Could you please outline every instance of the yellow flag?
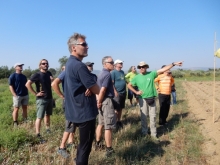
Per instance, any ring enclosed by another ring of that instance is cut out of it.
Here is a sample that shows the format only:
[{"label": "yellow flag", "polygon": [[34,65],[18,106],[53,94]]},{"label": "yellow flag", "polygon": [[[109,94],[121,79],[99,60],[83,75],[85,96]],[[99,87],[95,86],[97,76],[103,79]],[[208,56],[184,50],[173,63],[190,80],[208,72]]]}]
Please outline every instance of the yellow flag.
[{"label": "yellow flag", "polygon": [[214,55],[220,58],[220,47],[215,53]]}]

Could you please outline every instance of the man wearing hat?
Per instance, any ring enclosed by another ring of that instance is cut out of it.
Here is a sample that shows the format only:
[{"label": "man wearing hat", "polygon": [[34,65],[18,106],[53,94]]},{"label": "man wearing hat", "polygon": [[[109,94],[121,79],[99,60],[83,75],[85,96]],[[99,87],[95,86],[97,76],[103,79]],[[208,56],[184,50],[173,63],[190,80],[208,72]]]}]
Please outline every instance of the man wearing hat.
[{"label": "man wearing hat", "polygon": [[126,92],[126,83],[124,71],[122,69],[123,65],[123,61],[118,59],[114,62],[115,69],[112,71],[111,72],[112,81],[113,81],[115,97],[113,98],[117,116],[116,128],[118,129],[123,127],[122,123],[121,122],[122,109],[125,108]]},{"label": "man wearing hat", "polygon": [[[139,100],[140,109],[141,113],[141,121],[142,133],[147,136],[148,132],[147,119],[149,113],[150,123],[150,127],[151,137],[156,140],[159,141],[158,136],[157,138],[156,123],[156,109],[155,98],[157,94],[154,84],[154,80],[157,76],[157,75],[161,74],[166,71],[175,66],[181,66],[183,62],[174,62],[156,71],[153,71],[147,72],[147,68],[150,66],[143,61],[136,67],[140,70],[140,74],[136,75],[127,86],[130,90],[138,95],[140,95]],[[135,90],[132,86],[137,86],[139,90],[140,91]]]},{"label": "man wearing hat", "polygon": [[29,99],[28,92],[28,91],[25,85],[27,81],[27,80],[26,76],[22,74],[23,66],[25,64],[20,63],[16,63],[14,66],[15,70],[15,73],[11,74],[8,81],[9,83],[9,87],[11,94],[12,92],[13,98],[13,105],[14,109],[12,114],[14,123],[14,126],[17,126],[18,124],[18,111],[20,106],[22,106],[23,114],[22,112],[23,118],[23,120],[27,120],[27,107]]},{"label": "man wearing hat", "polygon": [[[94,80],[97,81],[97,76],[96,75],[92,73],[93,69],[93,67],[94,63],[92,62],[86,62],[85,65],[86,65],[88,69],[94,77]],[[88,89],[88,91],[89,91],[89,90]]]}]

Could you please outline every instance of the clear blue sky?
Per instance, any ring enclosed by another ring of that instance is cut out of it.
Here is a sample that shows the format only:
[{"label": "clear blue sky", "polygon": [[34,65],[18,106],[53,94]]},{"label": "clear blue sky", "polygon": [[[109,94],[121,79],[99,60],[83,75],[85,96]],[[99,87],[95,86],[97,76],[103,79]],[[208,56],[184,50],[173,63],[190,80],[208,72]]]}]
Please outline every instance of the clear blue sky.
[{"label": "clear blue sky", "polygon": [[[124,0],[97,0],[91,1],[87,0],[83,1],[65,0],[39,0],[35,1],[25,0],[1,0],[0,5],[0,66],[7,66],[11,67],[17,62],[21,62],[25,64],[24,68],[31,67],[31,69],[36,69],[41,58],[45,58],[49,61],[50,67],[55,68],[59,67],[58,59],[64,56],[69,56],[68,48],[66,43],[68,39],[74,32],[78,32],[87,36],[87,41],[89,44],[89,56],[82,61],[91,61],[95,63],[94,69],[99,70],[102,68],[101,61],[102,57],[108,55],[112,56],[114,60],[119,59],[124,60],[124,68],[125,72],[131,65],[137,65],[140,61],[144,61],[149,64],[151,70],[160,68],[163,64],[169,64],[175,61],[183,60],[184,64],[183,68],[194,67],[213,67],[214,33],[217,32],[218,48],[220,48],[220,0],[138,0],[134,1]],[[220,58],[216,59],[216,67],[220,68]]]}]

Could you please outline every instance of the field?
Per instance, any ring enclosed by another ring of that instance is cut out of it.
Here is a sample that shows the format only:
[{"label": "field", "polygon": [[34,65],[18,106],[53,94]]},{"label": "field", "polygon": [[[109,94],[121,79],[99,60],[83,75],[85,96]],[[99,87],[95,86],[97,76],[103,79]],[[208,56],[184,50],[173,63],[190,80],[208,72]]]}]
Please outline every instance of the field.
[{"label": "field", "polygon": [[[220,164],[219,156],[220,152],[220,138],[218,137],[220,129],[220,114],[218,108],[220,105],[220,100],[216,96],[215,103],[215,123],[213,123],[212,113],[213,97],[213,93],[212,82],[199,80],[195,81],[181,80],[176,80],[177,96],[178,105],[171,106],[167,127],[157,125],[160,142],[155,141],[145,136],[141,136],[140,113],[138,107],[130,107],[127,102],[126,108],[123,112],[122,121],[125,127],[118,132],[114,132],[113,138],[113,147],[115,150],[115,155],[107,159],[104,156],[105,152],[92,150],[89,161],[89,165],[139,165],[152,164],[171,165],[183,164],[187,165],[208,164],[215,165]],[[7,84],[0,84],[0,107],[1,111],[0,120],[0,164],[5,165],[21,165],[25,164],[30,165],[35,165],[42,164],[47,165],[51,164],[58,165],[72,165],[75,157],[76,149],[72,148],[70,151],[71,157],[67,159],[64,159],[56,153],[60,144],[64,127],[64,116],[61,107],[61,100],[54,94],[56,101],[56,105],[51,121],[51,127],[52,133],[47,134],[42,124],[42,135],[47,140],[47,144],[39,144],[35,137],[34,130],[35,110],[35,100],[34,96],[30,94],[30,104],[28,109],[29,115],[28,114],[29,122],[26,123],[22,122],[20,110],[19,118],[20,124],[18,128],[13,128],[11,112],[12,112],[12,100]],[[220,81],[216,82],[216,94],[218,97]],[[78,141],[78,131],[77,129],[75,138],[76,144]],[[157,111],[160,109],[157,105]]]}]

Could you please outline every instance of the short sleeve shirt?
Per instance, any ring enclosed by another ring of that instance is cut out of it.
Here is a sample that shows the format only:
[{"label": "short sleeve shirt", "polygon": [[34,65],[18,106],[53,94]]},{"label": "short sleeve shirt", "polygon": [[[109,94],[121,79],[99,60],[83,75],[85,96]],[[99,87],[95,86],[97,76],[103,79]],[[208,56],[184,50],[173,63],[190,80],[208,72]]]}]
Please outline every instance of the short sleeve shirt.
[{"label": "short sleeve shirt", "polygon": [[114,83],[115,89],[116,89],[118,93],[122,93],[122,94],[126,93],[126,86],[125,75],[123,70],[117,71],[119,70],[113,70],[111,73],[111,77]]},{"label": "short sleeve shirt", "polygon": [[24,96],[28,95],[28,91],[25,85],[27,81],[27,79],[25,75],[16,73],[14,73],[10,75],[8,82],[10,86],[12,86],[17,96]]},{"label": "short sleeve shirt", "polygon": [[62,81],[62,86],[64,92],[64,81],[65,75],[65,71],[63,71],[59,74],[58,78]]},{"label": "short sleeve shirt", "polygon": [[147,72],[147,73],[143,75],[144,74],[139,74],[134,77],[131,81],[131,85],[133,86],[137,86],[140,91],[142,91],[141,99],[142,98],[150,98],[155,97],[157,96],[157,92],[155,88],[154,81],[154,80],[157,76],[157,71],[150,71],[152,72]]},{"label": "short sleeve shirt", "polygon": [[86,65],[74,56],[72,54],[67,61],[65,71],[65,76],[64,80],[65,92],[64,91],[65,99],[65,115],[67,120],[76,123],[80,123],[88,121],[95,119],[98,113],[96,98],[95,93],[90,96],[85,96],[85,94],[86,90],[95,85],[96,83],[93,76],[89,71]]},{"label": "short sleeve shirt", "polygon": [[113,84],[110,72],[107,69],[103,68],[103,69],[99,75],[98,78],[97,82],[100,88],[105,87],[106,89],[105,96],[103,97],[112,97],[112,98],[114,97],[114,93]]},{"label": "short sleeve shirt", "polygon": [[39,72],[38,72],[31,76],[30,80],[33,82],[35,82],[36,87],[36,91],[39,92],[44,91],[44,96],[37,96],[37,99],[52,99],[51,81],[50,77],[52,76],[52,75],[50,71],[45,72],[47,73]]}]

